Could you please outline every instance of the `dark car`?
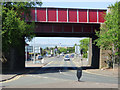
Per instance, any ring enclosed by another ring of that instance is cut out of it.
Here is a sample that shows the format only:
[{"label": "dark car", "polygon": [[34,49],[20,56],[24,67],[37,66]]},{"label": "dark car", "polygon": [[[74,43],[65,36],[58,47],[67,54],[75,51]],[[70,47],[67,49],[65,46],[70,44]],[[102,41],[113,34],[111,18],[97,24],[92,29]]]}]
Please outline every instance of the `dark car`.
[{"label": "dark car", "polygon": [[74,54],[73,54],[69,57],[74,58]]},{"label": "dark car", "polygon": [[40,60],[44,58],[42,56],[38,56],[38,60]]}]

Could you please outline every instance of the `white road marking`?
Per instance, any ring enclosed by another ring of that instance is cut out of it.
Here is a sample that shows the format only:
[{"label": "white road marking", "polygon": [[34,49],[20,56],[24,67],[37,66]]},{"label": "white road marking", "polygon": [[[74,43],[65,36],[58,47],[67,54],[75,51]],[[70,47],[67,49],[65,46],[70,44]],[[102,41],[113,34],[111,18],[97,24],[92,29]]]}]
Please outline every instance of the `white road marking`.
[{"label": "white road marking", "polygon": [[36,75],[25,75],[28,76],[40,78],[50,78],[48,77],[40,76]]},{"label": "white road marking", "polygon": [[42,66],[45,67],[51,64],[53,61],[52,61],[47,64],[48,65]]}]

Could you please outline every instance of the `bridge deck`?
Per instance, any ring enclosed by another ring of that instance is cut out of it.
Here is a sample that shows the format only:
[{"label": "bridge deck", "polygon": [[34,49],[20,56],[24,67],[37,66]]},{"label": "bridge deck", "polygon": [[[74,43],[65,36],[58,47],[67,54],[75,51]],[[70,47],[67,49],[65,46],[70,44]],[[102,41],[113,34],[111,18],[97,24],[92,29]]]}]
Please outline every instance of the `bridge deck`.
[{"label": "bridge deck", "polygon": [[63,34],[61,35],[66,34],[66,37],[68,33],[71,34],[69,33],[74,34],[76,35],[77,34],[81,34],[83,36],[85,33],[86,35],[89,34],[87,35],[91,34],[95,34],[95,30],[98,30],[96,31],[100,30],[100,24],[88,24],[74,23],[42,23],[36,22],[35,24],[36,28],[35,29],[35,33],[42,33],[40,34],[44,33],[49,34],[51,33],[56,34],[54,33]]},{"label": "bridge deck", "polygon": [[[104,20],[104,15],[102,14],[105,14],[107,10],[105,9],[79,9],[63,8],[32,8],[31,11],[32,21],[39,22],[47,22],[62,23],[102,23],[106,20]],[[27,17],[26,20],[27,21],[28,21]]]}]

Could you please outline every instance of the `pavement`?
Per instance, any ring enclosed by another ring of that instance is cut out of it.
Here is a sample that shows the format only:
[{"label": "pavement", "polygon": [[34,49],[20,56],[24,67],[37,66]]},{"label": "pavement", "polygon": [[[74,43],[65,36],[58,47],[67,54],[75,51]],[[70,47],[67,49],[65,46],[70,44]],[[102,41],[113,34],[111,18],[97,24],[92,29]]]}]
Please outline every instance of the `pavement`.
[{"label": "pavement", "polygon": [[[109,76],[107,77],[111,76],[109,77],[114,77],[118,78],[118,68],[112,69],[107,69],[103,68],[105,69],[90,69],[84,70],[82,71],[88,73],[93,74],[105,76]],[[23,74],[26,74],[33,71],[31,70],[29,71],[28,69],[27,71],[15,73],[16,74],[0,74],[0,82],[2,82],[13,79],[17,76],[19,76]],[[26,66],[29,67],[42,67],[48,63],[35,62],[37,63],[33,64],[32,62],[27,62]],[[78,62],[77,61],[79,60],[75,59],[74,60],[74,61],[77,65]],[[88,62],[87,64],[86,61],[82,63],[84,63],[83,67],[85,64],[85,62],[88,66]],[[76,66],[80,66],[82,65],[78,65]]]},{"label": "pavement", "polygon": [[[30,70],[26,69],[23,71],[17,71],[19,72],[16,71],[12,73],[8,74],[10,73],[0,74],[0,82],[2,82],[13,79],[17,76],[18,76],[29,73],[34,71],[36,69]],[[46,65],[48,63],[42,63],[38,61],[36,61],[34,65],[33,61],[28,61],[26,65],[25,63],[25,67],[29,67],[27,68],[32,67],[42,67]]]},{"label": "pavement", "polygon": [[119,77],[118,72],[118,68],[113,69],[109,69],[105,68],[107,69],[89,69],[85,71],[85,72],[98,75],[106,76],[110,77],[114,77],[118,78]]},{"label": "pavement", "polygon": [[[81,82],[75,81],[71,81],[67,82],[69,81],[66,81],[62,82],[58,82],[46,84],[39,84],[33,85],[29,86],[31,85],[27,86],[27,85],[21,87],[24,88],[29,88],[27,87],[32,88],[58,88],[56,89],[61,88],[78,88],[80,89],[78,90],[83,90],[79,88],[86,88],[90,89],[91,88],[96,88],[97,86],[98,90],[99,90],[100,87],[100,89],[103,88],[103,90],[105,90],[105,88],[109,88],[108,89],[110,88],[110,90],[118,90],[118,85],[116,84],[112,84],[102,83],[98,83],[86,81],[79,81]],[[86,89],[84,89],[86,90],[88,89]]]},{"label": "pavement", "polygon": [[[84,70],[84,72],[92,74],[100,75],[105,76],[115,77],[118,78],[119,77],[118,74],[118,67],[114,68],[115,69],[110,68],[110,69],[106,67],[99,69],[90,69]],[[80,57],[77,57],[73,59],[73,60],[77,67],[81,67],[84,66],[82,67],[87,66],[89,67],[90,66],[87,59],[84,58],[81,62]]]}]

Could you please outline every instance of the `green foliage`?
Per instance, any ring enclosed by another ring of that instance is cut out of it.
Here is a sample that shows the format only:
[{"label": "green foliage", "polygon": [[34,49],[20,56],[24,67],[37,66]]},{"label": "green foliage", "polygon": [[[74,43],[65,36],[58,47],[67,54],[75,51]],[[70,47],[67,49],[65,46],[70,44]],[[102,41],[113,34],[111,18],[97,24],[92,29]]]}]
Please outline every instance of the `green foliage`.
[{"label": "green foliage", "polygon": [[49,50],[48,46],[47,48],[46,46],[45,50]]},{"label": "green foliage", "polygon": [[59,47],[60,54],[62,52],[67,53],[67,49],[63,47],[61,47],[60,49]]},{"label": "green foliage", "polygon": [[57,46],[54,47],[57,48]]},{"label": "green foliage", "polygon": [[86,58],[87,58],[87,54],[89,43],[89,38],[84,38],[86,39],[83,39],[79,41],[80,43],[80,48],[83,49],[83,57]]},{"label": "green foliage", "polygon": [[69,47],[68,46],[67,51],[69,51],[69,53],[74,53],[75,52],[75,48],[73,47]]},{"label": "green foliage", "polygon": [[120,2],[116,2],[115,4],[110,6],[110,13],[109,13],[105,16],[105,20],[107,21],[103,22],[106,24],[101,25],[100,32],[96,31],[96,35],[98,36],[98,39],[94,41],[97,43],[96,45],[103,49],[111,50],[112,52],[111,56],[112,56],[111,60],[113,63],[113,67],[114,65],[115,62],[117,62],[115,61],[120,62],[117,57],[119,56],[117,55],[120,55],[119,49],[120,47],[120,42],[119,38],[120,32]]},{"label": "green foliage", "polygon": [[53,50],[55,48],[50,47],[50,50]]},{"label": "green foliage", "polygon": [[[74,53],[75,52],[75,48],[74,47],[70,47],[64,48],[65,47],[61,47],[59,48],[58,49],[59,53],[63,53],[61,52],[68,53]],[[68,51],[70,52],[67,52]]]},{"label": "green foliage", "polygon": [[[3,52],[7,52],[11,47],[14,47],[20,45],[20,44],[19,40],[23,38],[23,37],[27,37],[30,41],[33,38],[34,34],[33,35],[34,27],[35,22],[34,24],[34,22],[30,23],[25,22],[25,18],[23,18],[22,14],[24,11],[24,15],[30,16],[30,11],[29,7],[30,9],[33,5],[34,7],[36,3],[40,5],[41,5],[41,2],[38,3],[38,2],[33,3],[35,2],[5,2],[3,3],[2,4],[2,37],[3,41],[2,39]],[[31,18],[32,17],[29,17],[29,21]]]},{"label": "green foliage", "polygon": [[83,58],[87,58],[88,57],[88,53],[86,51],[83,55]]},{"label": "green foliage", "polygon": [[98,46],[104,49],[109,49],[109,50],[113,48],[113,46],[114,44],[114,47],[117,51],[118,47],[120,47],[120,40],[119,42],[118,37],[120,30],[120,25],[118,20],[120,19],[119,15],[120,3],[120,2],[116,2],[115,4],[110,6],[111,8],[110,14],[109,12],[105,17],[105,21],[106,19],[105,24],[106,25],[102,25],[100,29],[100,33],[99,31],[96,31],[96,35],[98,36],[98,39],[94,41],[97,42],[97,46]]}]

